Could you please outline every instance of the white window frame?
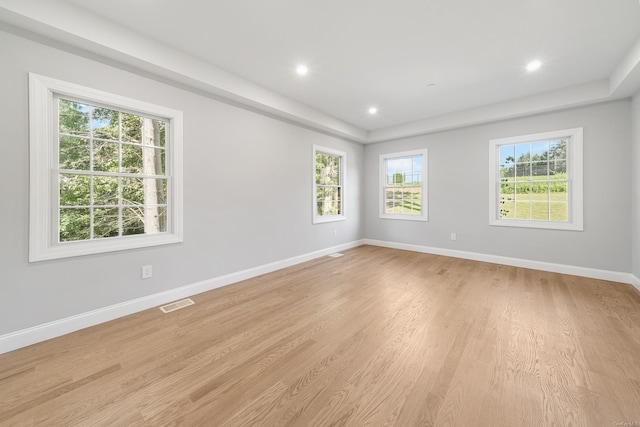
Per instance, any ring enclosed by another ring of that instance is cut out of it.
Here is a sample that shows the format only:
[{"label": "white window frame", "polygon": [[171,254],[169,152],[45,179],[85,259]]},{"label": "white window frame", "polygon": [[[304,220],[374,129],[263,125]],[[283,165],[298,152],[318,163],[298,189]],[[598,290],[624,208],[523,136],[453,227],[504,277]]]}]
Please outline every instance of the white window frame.
[{"label": "white window frame", "polygon": [[[422,149],[400,152],[379,155],[379,217],[383,219],[393,219],[415,221],[428,221],[428,149]],[[422,156],[421,189],[421,215],[399,214],[394,213],[390,214],[385,212],[386,169],[387,160],[394,159],[414,157],[417,156]]]},{"label": "white window frame", "polygon": [[[183,241],[182,135],[183,133],[182,112],[168,108],[86,87],[35,74],[29,72],[30,180],[30,218],[29,261],[32,262],[177,243]],[[58,96],[81,100],[88,103],[160,118],[166,121],[167,232],[67,242],[59,242],[57,218],[58,214],[57,148],[58,120],[54,103]]]},{"label": "white window frame", "polygon": [[[347,153],[343,151],[313,144],[312,169],[312,182],[313,188],[312,193],[312,223],[316,224],[340,221],[346,220],[345,210],[347,157]],[[315,173],[316,169],[316,157],[317,153],[327,154],[340,157],[340,172],[339,170],[341,193],[340,204],[340,215],[320,216],[317,213],[317,186]]]},{"label": "white window frame", "polygon": [[[583,231],[583,127],[575,128],[497,139],[489,140],[489,205],[490,225],[498,226]],[[499,169],[500,163],[499,154],[500,146],[556,139],[569,138],[567,149],[567,175],[568,197],[568,221],[554,221],[511,219],[500,218],[499,199],[500,173]]]}]

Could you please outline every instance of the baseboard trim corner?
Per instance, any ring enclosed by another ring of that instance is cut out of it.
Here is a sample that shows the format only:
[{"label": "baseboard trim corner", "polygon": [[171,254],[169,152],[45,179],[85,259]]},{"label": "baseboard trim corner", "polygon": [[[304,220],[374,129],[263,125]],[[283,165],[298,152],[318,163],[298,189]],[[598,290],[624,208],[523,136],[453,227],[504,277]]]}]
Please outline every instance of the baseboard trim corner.
[{"label": "baseboard trim corner", "polygon": [[337,252],[353,248],[364,244],[364,240],[358,240],[342,244],[236,272],[176,288],[163,292],[105,307],[13,332],[0,336],[0,354],[8,352],[106,322],[181,299],[265,274]]},{"label": "baseboard trim corner", "polygon": [[639,292],[640,290],[640,278],[632,274],[631,275],[631,283]]},{"label": "baseboard trim corner", "polygon": [[[364,244],[383,247],[398,249],[466,259],[491,263],[558,273],[611,281],[631,284],[640,289],[637,278],[631,274],[627,273],[569,265],[552,263],[487,254],[409,244],[368,239],[364,239]],[[635,285],[633,280],[635,278]]]}]

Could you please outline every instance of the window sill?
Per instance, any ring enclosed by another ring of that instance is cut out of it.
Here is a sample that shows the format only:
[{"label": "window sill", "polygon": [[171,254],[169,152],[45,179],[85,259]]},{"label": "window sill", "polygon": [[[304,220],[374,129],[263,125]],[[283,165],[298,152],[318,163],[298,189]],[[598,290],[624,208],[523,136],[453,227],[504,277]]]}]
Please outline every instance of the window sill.
[{"label": "window sill", "polygon": [[181,237],[174,234],[160,233],[158,234],[133,236],[87,241],[67,242],[49,246],[39,251],[34,251],[29,254],[29,262],[34,262],[66,258],[117,251],[180,243],[184,240]]},{"label": "window sill", "polygon": [[388,219],[397,220],[412,221],[427,222],[428,220],[427,216],[421,215],[410,215],[386,214],[382,214],[378,216],[381,219]]},{"label": "window sill", "polygon": [[494,220],[490,222],[490,226],[514,227],[523,228],[550,229],[557,230],[580,231],[583,231],[583,224],[579,224],[566,222],[567,223],[538,221],[522,220]]},{"label": "window sill", "polygon": [[338,215],[340,216],[322,217],[314,217],[313,220],[313,224],[327,223],[332,222],[345,221],[346,217],[343,215]]}]

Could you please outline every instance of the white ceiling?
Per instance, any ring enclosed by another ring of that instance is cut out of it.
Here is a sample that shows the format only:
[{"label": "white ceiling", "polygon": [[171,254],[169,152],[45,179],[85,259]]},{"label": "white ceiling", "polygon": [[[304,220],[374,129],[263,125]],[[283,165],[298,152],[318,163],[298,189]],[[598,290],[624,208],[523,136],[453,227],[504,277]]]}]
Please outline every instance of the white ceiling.
[{"label": "white ceiling", "polygon": [[[123,61],[155,73],[187,81],[215,93],[266,111],[363,142],[370,142],[490,119],[628,96],[640,88],[640,3],[636,0],[371,0],[109,0],[0,0],[0,20]],[[530,74],[523,67],[534,58],[543,61],[541,70]],[[294,74],[297,63],[306,63],[311,71],[304,78]],[[380,112],[372,117],[366,110],[375,104]],[[147,65],[135,64],[136,57]],[[141,56],[153,51],[153,58]]]}]

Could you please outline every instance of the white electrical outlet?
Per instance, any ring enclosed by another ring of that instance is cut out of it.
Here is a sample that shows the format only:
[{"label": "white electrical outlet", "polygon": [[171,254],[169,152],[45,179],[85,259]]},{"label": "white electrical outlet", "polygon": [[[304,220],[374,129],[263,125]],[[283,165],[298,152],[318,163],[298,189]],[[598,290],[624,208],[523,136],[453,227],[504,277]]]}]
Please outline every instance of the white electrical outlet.
[{"label": "white electrical outlet", "polygon": [[337,230],[333,230],[333,237],[336,238],[337,236]]},{"label": "white electrical outlet", "polygon": [[142,267],[142,279],[147,279],[152,277],[152,267],[151,265],[147,265]]},{"label": "white electrical outlet", "polygon": [[457,240],[457,234],[455,233],[451,233],[451,240],[453,241]]}]

